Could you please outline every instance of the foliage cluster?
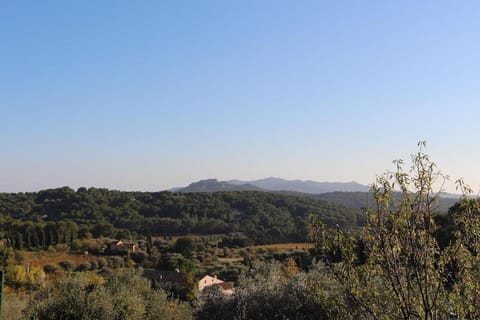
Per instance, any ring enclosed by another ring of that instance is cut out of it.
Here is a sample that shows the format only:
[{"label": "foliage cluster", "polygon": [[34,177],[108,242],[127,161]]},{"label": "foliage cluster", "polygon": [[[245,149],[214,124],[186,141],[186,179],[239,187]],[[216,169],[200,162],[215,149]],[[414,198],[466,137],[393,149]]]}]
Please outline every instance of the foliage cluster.
[{"label": "foliage cluster", "polygon": [[2,222],[0,232],[11,240],[15,248],[45,248],[52,244],[59,243],[71,244],[76,238],[100,237],[129,238],[132,232],[145,236],[152,235],[170,235],[196,233],[201,234],[221,234],[241,232],[258,244],[280,242],[305,241],[307,217],[312,214],[317,215],[328,225],[340,225],[344,227],[354,227],[365,223],[365,216],[360,210],[347,208],[307,197],[254,191],[240,192],[194,193],[148,192],[125,192],[94,188],[73,190],[67,187],[31,193],[0,193],[0,211]]},{"label": "foliage cluster", "polygon": [[195,314],[198,319],[260,319],[346,319],[349,314],[343,301],[342,292],[329,276],[322,264],[315,265],[307,272],[301,272],[292,264],[292,260],[288,260],[283,264],[276,262],[255,262],[250,271],[241,277],[233,295],[229,296],[224,294],[217,287],[212,287],[205,291],[200,298]]},{"label": "foliage cluster", "polygon": [[[480,215],[479,201],[465,196],[450,212],[450,220],[453,224],[451,232],[439,232],[440,227],[435,216],[435,205],[438,193],[433,190],[436,185],[442,185],[446,178],[422,150],[423,144],[421,144],[420,151],[412,157],[412,166],[409,172],[403,169],[403,161],[395,161],[396,170],[379,177],[372,188],[376,206],[368,211],[368,222],[358,237],[339,228],[326,228],[323,223],[312,223],[311,234],[317,241],[319,250],[333,277],[342,288],[350,304],[350,309],[356,311],[358,319],[423,319],[427,320],[456,318],[463,319],[480,319],[479,287],[476,279],[480,278],[480,257],[479,253]],[[460,179],[458,183],[464,194],[471,191]],[[403,195],[399,198],[393,195],[397,187]]]},{"label": "foliage cluster", "polygon": [[38,291],[25,312],[29,316],[36,316],[38,320],[55,319],[69,319],[73,320],[90,319],[106,320],[111,319],[192,319],[192,313],[189,305],[170,298],[164,291],[151,289],[148,281],[132,270],[124,270],[110,276],[104,281],[96,273],[75,273],[59,279],[52,284]]}]

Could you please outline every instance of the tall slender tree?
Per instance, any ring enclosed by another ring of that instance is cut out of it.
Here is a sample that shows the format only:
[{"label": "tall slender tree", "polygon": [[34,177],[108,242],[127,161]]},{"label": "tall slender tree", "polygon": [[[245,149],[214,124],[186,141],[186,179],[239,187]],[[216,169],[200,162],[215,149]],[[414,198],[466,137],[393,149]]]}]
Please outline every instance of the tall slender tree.
[{"label": "tall slender tree", "polygon": [[[343,288],[347,298],[362,319],[421,319],[428,320],[458,317],[469,319],[480,319],[480,287],[476,285],[476,279],[480,274],[480,238],[480,213],[478,202],[464,197],[455,218],[457,232],[455,239],[442,249],[436,237],[438,227],[435,222],[436,202],[445,182],[448,177],[442,174],[424,151],[425,142],[420,142],[418,152],[412,156],[411,170],[404,170],[404,162],[400,160],[394,161],[395,170],[378,177],[372,188],[376,206],[367,210],[367,226],[356,236],[339,228],[329,229],[319,222],[312,222],[311,227],[311,235],[316,239],[324,260],[337,281]],[[464,194],[470,191],[461,180],[457,182]]]}]

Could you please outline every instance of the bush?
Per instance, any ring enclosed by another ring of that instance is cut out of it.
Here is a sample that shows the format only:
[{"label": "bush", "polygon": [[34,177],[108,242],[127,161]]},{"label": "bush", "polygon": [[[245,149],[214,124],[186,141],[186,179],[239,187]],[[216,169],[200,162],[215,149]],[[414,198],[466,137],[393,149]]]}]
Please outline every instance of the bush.
[{"label": "bush", "polygon": [[80,239],[76,239],[72,242],[71,246],[71,250],[74,251],[84,251],[85,249],[85,247],[83,241],[79,240]]},{"label": "bush", "polygon": [[56,244],[55,247],[56,252],[67,252],[69,250],[69,246],[66,244]]},{"label": "bush", "polygon": [[137,264],[131,259],[127,259],[124,263],[124,265],[128,268],[132,268]]},{"label": "bush", "polygon": [[145,268],[154,268],[158,266],[159,262],[159,256],[157,255],[150,255],[152,256],[148,256],[146,260],[142,263],[142,266]]},{"label": "bush", "polygon": [[91,261],[90,262],[90,270],[93,270],[91,271],[95,270],[99,268],[99,265],[97,261],[93,260]]},{"label": "bush", "polygon": [[107,267],[105,267],[101,269],[99,273],[102,276],[106,278],[111,277],[113,275],[113,271],[109,268]]},{"label": "bush", "polygon": [[148,256],[145,252],[141,251],[137,251],[130,254],[130,257],[134,262],[139,263],[143,263]]},{"label": "bush", "polygon": [[4,296],[4,300],[3,303],[4,307],[3,312],[3,318],[11,320],[21,320],[25,319],[23,312],[28,306],[29,301],[34,297],[30,295],[25,293],[11,293]]},{"label": "bush", "polygon": [[51,253],[55,253],[56,251],[55,247],[51,245],[49,245],[47,249],[48,252]]},{"label": "bush", "polygon": [[23,264],[25,260],[25,254],[23,252],[16,250],[14,252],[14,260],[19,264]]},{"label": "bush", "polygon": [[108,260],[108,267],[111,268],[123,268],[125,264],[123,258],[119,256],[110,256],[112,257],[108,257],[107,262]]},{"label": "bush", "polygon": [[97,259],[98,267],[100,269],[107,267],[108,267],[108,262],[105,258],[101,257]]},{"label": "bush", "polygon": [[196,251],[197,247],[195,240],[189,237],[183,237],[177,239],[173,248],[173,251],[181,254],[185,257],[187,258],[191,258],[194,251]]},{"label": "bush", "polygon": [[223,250],[223,256],[226,258],[230,258],[231,256],[231,249],[227,247],[224,247]]},{"label": "bush", "polygon": [[227,295],[217,288],[213,287],[203,292],[196,307],[196,315],[198,319],[218,320],[223,319],[306,319],[353,319],[343,301],[343,292],[336,287],[323,265],[317,265],[308,273],[302,272],[286,278],[279,262],[273,263],[256,263],[250,272],[241,277],[233,295]]},{"label": "bush", "polygon": [[89,271],[91,268],[91,264],[87,262],[85,263],[79,264],[76,268],[75,272],[76,271],[83,272]]},{"label": "bush", "polygon": [[65,260],[58,263],[58,264],[63,270],[67,272],[71,272],[75,270],[76,266],[73,262],[69,260]]},{"label": "bush", "polygon": [[83,239],[84,246],[83,250],[93,253],[97,253],[101,251],[104,245],[103,241],[96,239],[85,239],[84,241]]},{"label": "bush", "polygon": [[148,320],[159,319],[174,319],[185,320],[193,318],[189,305],[169,298],[165,292],[151,289],[146,279],[130,270],[125,272],[121,272],[108,278],[105,284],[95,278],[93,283],[89,274],[78,274],[58,280],[48,287],[40,290],[30,304],[26,311],[27,316],[35,316],[39,319],[66,319],[77,320],[89,319],[93,320],[136,319],[144,319]]},{"label": "bush", "polygon": [[54,265],[49,264],[45,264],[43,267],[44,272],[47,274],[54,274],[58,271],[58,267]]}]

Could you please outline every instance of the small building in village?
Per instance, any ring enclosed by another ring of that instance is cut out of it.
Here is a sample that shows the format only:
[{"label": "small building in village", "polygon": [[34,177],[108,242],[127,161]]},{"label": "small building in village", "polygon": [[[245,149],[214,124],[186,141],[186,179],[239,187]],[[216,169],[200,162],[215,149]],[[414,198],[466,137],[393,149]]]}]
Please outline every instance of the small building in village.
[{"label": "small building in village", "polygon": [[111,239],[107,244],[107,251],[113,253],[132,253],[137,251],[138,247],[136,243],[131,241],[126,241]]},{"label": "small building in village", "polygon": [[188,284],[188,278],[187,274],[180,272],[176,271],[172,271],[152,269],[144,269],[142,275],[151,282],[151,286],[155,288],[173,289],[180,290],[185,288]]},{"label": "small building in village", "polygon": [[222,291],[223,293],[228,294],[228,295],[233,294],[234,289],[232,283],[223,281],[224,280],[219,279],[215,276],[205,275],[205,276],[201,278],[198,282],[198,288],[200,293],[201,293],[207,288],[215,286],[219,287]]}]

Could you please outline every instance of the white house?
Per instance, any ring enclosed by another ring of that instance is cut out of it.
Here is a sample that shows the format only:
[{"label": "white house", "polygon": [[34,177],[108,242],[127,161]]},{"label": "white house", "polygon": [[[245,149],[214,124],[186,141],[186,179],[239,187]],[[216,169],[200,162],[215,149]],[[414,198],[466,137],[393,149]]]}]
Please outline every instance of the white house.
[{"label": "white house", "polygon": [[213,276],[206,275],[198,281],[198,288],[201,293],[205,288],[212,286],[216,286],[220,287],[225,294],[232,294],[233,292],[233,285],[217,278],[216,276],[211,277]]}]

